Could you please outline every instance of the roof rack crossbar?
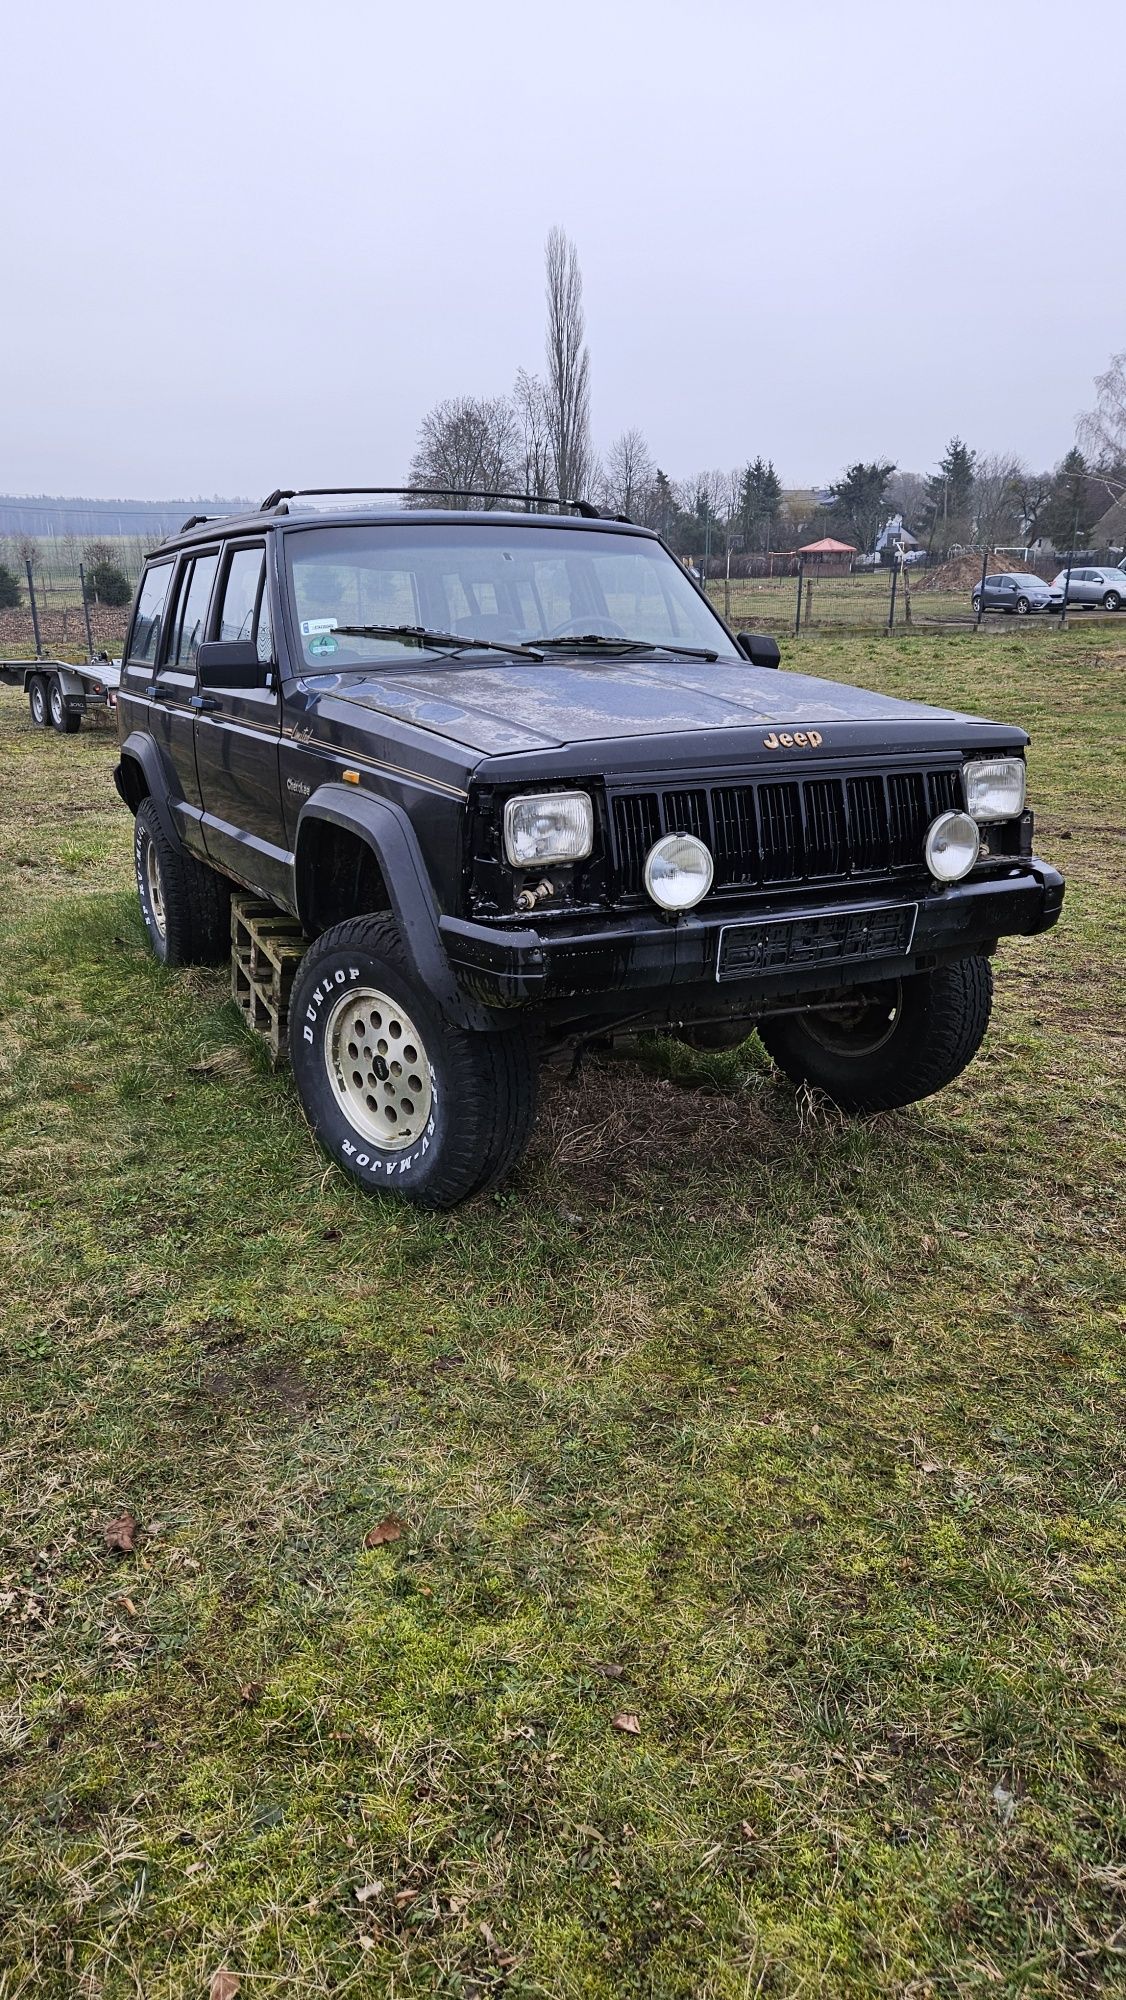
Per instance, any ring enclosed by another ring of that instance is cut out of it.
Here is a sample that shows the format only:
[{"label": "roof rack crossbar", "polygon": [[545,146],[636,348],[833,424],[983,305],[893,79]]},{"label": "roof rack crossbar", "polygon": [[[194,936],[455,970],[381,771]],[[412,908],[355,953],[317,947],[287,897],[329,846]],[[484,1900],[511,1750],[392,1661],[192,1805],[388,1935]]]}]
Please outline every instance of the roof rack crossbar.
[{"label": "roof rack crossbar", "polygon": [[484,499],[517,503],[527,511],[534,511],[545,505],[573,508],[582,518],[598,519],[606,518],[601,509],[588,500],[549,495],[517,494],[487,489],[402,485],[398,486],[367,487],[337,486],[300,489],[276,489],[262,503],[261,512],[277,511],[291,499],[307,497],[325,497],[335,495],[366,495],[381,497],[411,494],[432,498]]}]

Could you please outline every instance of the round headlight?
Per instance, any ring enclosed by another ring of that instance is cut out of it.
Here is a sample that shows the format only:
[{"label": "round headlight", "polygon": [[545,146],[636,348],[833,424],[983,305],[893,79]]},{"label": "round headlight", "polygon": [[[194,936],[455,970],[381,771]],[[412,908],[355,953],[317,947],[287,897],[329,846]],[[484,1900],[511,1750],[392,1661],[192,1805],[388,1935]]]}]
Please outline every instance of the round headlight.
[{"label": "round headlight", "polygon": [[955,882],[964,878],[977,862],[980,850],[980,836],[976,822],[965,811],[953,810],[944,813],[934,820],[927,832],[924,845],[925,859],[933,877],[940,882]]},{"label": "round headlight", "polygon": [[704,843],[692,835],[672,833],[657,841],[648,854],[644,868],[644,881],[647,892],[658,905],[667,910],[684,910],[693,907],[707,894],[713,880],[713,864],[711,854]]}]

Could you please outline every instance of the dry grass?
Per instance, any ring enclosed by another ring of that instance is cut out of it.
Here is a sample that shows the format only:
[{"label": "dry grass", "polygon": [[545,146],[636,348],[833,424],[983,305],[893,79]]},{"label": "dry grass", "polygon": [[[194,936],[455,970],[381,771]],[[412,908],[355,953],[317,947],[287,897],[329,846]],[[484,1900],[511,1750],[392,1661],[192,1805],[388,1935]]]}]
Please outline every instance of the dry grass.
[{"label": "dry grass", "polygon": [[[1023,640],[807,645],[800,664],[1030,720],[1045,847],[1072,880],[1061,930],[1001,952],[996,1025],[980,1062],[942,1097],[899,1116],[848,1126],[780,1086],[757,1047],[710,1058],[658,1042],[549,1076],[536,1143],[512,1186],[452,1217],[421,1217],[360,1196],[312,1150],[294,1099],[232,1017],[219,974],[163,974],[144,952],[106,736],[33,737],[15,696],[0,694],[0,877],[6,894],[0,1059],[0,1220],[2,1384],[0,1994],[180,2000],[229,1965],[248,1996],[330,1993],[940,1999],[1119,1992],[1126,1949],[1122,1465],[1126,1109],[1123,662],[1080,633],[1058,649]],[[133,1553],[110,1550],[102,1530],[124,1508],[139,1524]],[[364,1533],[390,1513],[407,1525],[399,1541],[365,1551]]]}]

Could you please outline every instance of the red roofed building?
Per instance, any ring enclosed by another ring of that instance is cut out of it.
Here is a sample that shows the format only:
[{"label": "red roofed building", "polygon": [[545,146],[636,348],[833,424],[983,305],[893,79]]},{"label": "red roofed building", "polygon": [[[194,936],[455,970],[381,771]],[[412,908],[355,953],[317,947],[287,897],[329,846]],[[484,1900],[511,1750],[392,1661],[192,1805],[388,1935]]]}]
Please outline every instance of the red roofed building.
[{"label": "red roofed building", "polygon": [[847,570],[857,551],[855,547],[829,537],[826,537],[798,549],[798,554],[806,564],[815,563],[821,566]]}]

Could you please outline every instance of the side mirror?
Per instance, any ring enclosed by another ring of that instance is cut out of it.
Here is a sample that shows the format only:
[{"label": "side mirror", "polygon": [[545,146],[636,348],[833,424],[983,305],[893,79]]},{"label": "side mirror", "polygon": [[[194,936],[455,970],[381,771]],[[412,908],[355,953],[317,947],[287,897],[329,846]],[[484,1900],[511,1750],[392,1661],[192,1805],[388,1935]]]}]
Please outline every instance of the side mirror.
[{"label": "side mirror", "polygon": [[737,636],[737,642],[741,650],[750,663],[758,667],[768,669],[778,669],[780,665],[780,650],[777,640],[771,635],[746,632],[739,632]]},{"label": "side mirror", "polygon": [[264,685],[270,670],[269,663],[259,659],[255,642],[246,640],[219,640],[200,643],[196,658],[197,677],[200,688],[227,689],[246,689]]}]

